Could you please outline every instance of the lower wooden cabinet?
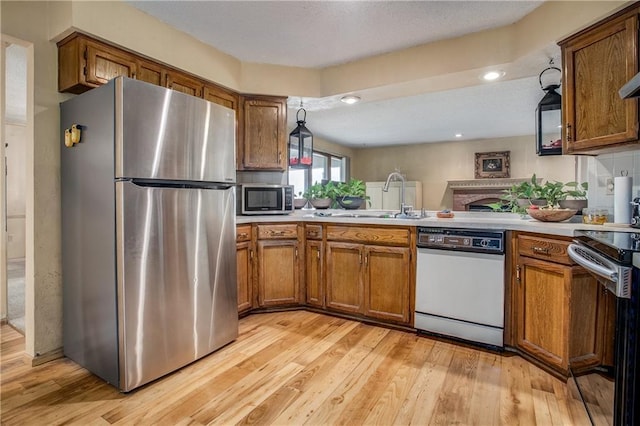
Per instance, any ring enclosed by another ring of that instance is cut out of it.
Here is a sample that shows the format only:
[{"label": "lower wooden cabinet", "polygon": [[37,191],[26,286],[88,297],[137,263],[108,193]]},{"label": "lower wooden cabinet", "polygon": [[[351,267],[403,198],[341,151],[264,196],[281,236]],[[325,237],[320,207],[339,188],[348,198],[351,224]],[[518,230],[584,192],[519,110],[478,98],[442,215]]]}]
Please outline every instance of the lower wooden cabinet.
[{"label": "lower wooden cabinet", "polygon": [[254,262],[254,252],[251,237],[251,225],[240,225],[236,229],[237,290],[238,306],[238,313],[244,313],[254,307],[254,293],[253,288],[254,278]]},{"label": "lower wooden cabinet", "polygon": [[[348,241],[326,241],[326,307],[332,310],[354,314],[359,314],[365,317],[409,325],[411,321],[410,289],[412,285],[411,262],[411,249],[409,245],[409,232],[405,229],[394,230],[389,228],[373,229],[354,227],[335,226],[330,228],[328,238],[342,239]],[[394,244],[405,244],[407,247],[354,243],[347,240],[365,241],[374,240],[388,241]]]},{"label": "lower wooden cabinet", "polygon": [[573,369],[586,369],[600,364],[602,353],[602,317],[599,313],[598,306],[599,283],[582,268],[573,264],[566,254],[566,249],[570,241],[520,234],[517,241],[515,273],[513,285],[515,324],[516,347],[564,375],[568,374],[570,365]]},{"label": "lower wooden cabinet", "polygon": [[296,304],[300,303],[299,255],[300,247],[298,236],[298,225],[294,224],[261,224],[256,226],[257,234],[257,269],[258,307]]},{"label": "lower wooden cabinet", "polygon": [[364,314],[369,317],[405,323],[409,323],[411,307],[409,303],[410,299],[409,291],[410,287],[410,248],[404,247],[365,246],[364,293]]},{"label": "lower wooden cabinet", "polygon": [[307,305],[323,308],[324,304],[324,245],[322,241],[308,240],[305,246],[305,258],[306,256],[305,269],[306,301]]},{"label": "lower wooden cabinet", "polygon": [[362,271],[363,254],[364,246],[360,244],[328,241],[326,249],[327,259],[326,284],[326,307],[332,309],[349,313],[364,313],[363,305],[364,293]]}]

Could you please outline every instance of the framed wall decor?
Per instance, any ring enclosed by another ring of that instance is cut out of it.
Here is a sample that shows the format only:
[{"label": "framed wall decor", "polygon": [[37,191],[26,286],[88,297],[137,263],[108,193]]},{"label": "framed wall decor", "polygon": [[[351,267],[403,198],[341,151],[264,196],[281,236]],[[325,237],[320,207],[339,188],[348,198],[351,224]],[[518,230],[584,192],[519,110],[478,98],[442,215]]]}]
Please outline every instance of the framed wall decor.
[{"label": "framed wall decor", "polygon": [[493,152],[475,153],[475,179],[488,178],[510,178],[510,151],[502,151],[500,152]]}]

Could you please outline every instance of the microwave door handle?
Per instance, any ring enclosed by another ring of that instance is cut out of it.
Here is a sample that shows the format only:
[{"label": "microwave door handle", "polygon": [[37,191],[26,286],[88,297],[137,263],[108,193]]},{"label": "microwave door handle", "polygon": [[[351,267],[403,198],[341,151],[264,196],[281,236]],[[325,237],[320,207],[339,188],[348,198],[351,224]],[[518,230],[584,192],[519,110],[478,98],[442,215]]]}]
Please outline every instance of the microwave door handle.
[{"label": "microwave door handle", "polygon": [[[570,244],[568,248],[568,253],[569,257],[582,267],[599,276],[613,282],[617,282],[618,278],[618,273],[612,263],[605,259],[592,250],[582,246],[578,246],[577,244]],[[584,251],[595,258],[596,258],[608,266],[612,266],[613,268],[608,268],[593,262],[580,255],[579,251]]]}]

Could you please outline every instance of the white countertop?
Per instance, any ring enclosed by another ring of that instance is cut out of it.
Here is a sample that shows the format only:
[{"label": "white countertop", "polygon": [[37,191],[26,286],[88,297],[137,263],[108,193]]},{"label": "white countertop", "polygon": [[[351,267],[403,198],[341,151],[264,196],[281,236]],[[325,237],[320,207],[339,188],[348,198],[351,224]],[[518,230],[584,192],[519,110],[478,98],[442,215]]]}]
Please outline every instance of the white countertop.
[{"label": "white countertop", "polygon": [[[573,236],[575,230],[612,230],[626,232],[636,232],[640,231],[625,224],[618,224],[608,223],[604,225],[590,225],[580,222],[582,216],[575,216],[570,221],[560,222],[541,222],[526,216],[522,217],[518,214],[508,213],[480,212],[454,212],[454,218],[446,219],[437,218],[436,211],[427,211],[427,217],[418,219],[408,219],[373,217],[367,216],[379,216],[387,213],[391,215],[395,212],[376,210],[352,210],[329,209],[325,210],[297,210],[293,213],[288,215],[272,215],[236,216],[236,224],[255,223],[271,223],[300,221],[305,222],[400,226],[428,226],[439,227],[512,230],[564,236]],[[344,215],[358,215],[358,217],[349,217]],[[327,215],[318,217],[316,213]]]}]

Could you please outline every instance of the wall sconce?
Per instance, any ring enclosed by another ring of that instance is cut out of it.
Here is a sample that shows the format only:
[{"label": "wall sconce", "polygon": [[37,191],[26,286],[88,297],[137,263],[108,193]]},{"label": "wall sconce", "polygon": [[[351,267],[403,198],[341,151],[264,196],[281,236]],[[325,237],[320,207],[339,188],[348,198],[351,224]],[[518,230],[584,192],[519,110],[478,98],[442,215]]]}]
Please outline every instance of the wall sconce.
[{"label": "wall sconce", "polygon": [[561,99],[561,95],[555,91],[560,87],[560,83],[543,86],[542,80],[542,76],[546,71],[555,70],[561,73],[561,70],[553,65],[553,60],[551,60],[549,66],[540,73],[539,78],[539,82],[541,89],[546,93],[539,103],[536,109],[536,151],[539,156],[550,155],[562,155],[562,132]]},{"label": "wall sconce", "polygon": [[[294,168],[312,168],[313,152],[313,134],[305,127],[306,121],[306,111],[302,107],[302,101],[296,115],[297,127],[289,134],[289,167]],[[300,115],[301,111],[304,114],[301,120]]]}]

